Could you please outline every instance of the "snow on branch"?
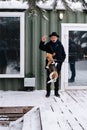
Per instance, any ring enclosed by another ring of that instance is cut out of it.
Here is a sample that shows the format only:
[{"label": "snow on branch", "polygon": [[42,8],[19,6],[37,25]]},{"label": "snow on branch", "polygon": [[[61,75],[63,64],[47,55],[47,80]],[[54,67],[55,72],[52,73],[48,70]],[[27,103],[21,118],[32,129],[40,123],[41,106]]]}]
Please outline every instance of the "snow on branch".
[{"label": "snow on branch", "polygon": [[12,0],[6,1],[8,0],[4,1],[3,0],[1,1],[0,2],[0,9],[28,9],[29,7],[28,2],[26,1],[23,2],[22,0],[18,1],[19,0]]},{"label": "snow on branch", "polygon": [[83,9],[83,7],[82,2],[78,1],[79,2],[73,2],[69,1],[67,2],[69,7],[74,11],[82,11]]},{"label": "snow on branch", "polygon": [[49,9],[54,9],[54,8],[58,10],[62,9],[76,11],[82,11],[83,9],[87,9],[87,0],[47,0],[47,1],[43,3],[42,0],[40,0],[37,4],[40,8]]},{"label": "snow on branch", "polygon": [[54,9],[59,10],[63,9],[61,10],[66,10],[70,9],[74,11],[83,11],[81,10],[86,9],[87,11],[87,0],[5,0],[7,1],[3,0],[1,1],[0,2],[0,8],[4,8],[4,9],[6,8],[11,9],[15,9],[13,8],[18,9],[29,9],[29,11],[31,11],[35,12],[35,10],[40,11],[40,9],[51,10],[49,9],[54,10],[56,10]]}]

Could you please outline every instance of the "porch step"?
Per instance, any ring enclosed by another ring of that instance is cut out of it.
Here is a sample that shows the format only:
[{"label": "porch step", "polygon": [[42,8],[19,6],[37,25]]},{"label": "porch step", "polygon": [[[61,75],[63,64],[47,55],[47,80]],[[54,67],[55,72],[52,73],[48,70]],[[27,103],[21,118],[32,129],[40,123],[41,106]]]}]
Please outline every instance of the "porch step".
[{"label": "porch step", "polygon": [[24,118],[22,130],[42,130],[42,123],[41,125],[42,121],[41,123],[40,113],[40,109],[37,107],[34,108],[30,111],[24,115]]},{"label": "porch step", "polygon": [[2,127],[7,126],[9,126],[9,124],[11,121],[15,121],[20,118],[26,113],[32,109],[34,107],[30,106],[28,106],[24,107],[26,106],[23,106],[19,107],[0,107],[0,126],[4,126]]},{"label": "porch step", "polygon": [[40,111],[38,107],[33,107],[35,108],[31,108],[33,109],[29,111],[25,114],[23,114],[25,115],[15,121],[10,123],[9,128],[9,130],[20,130],[18,129],[23,130],[42,130],[42,126],[40,118]]}]

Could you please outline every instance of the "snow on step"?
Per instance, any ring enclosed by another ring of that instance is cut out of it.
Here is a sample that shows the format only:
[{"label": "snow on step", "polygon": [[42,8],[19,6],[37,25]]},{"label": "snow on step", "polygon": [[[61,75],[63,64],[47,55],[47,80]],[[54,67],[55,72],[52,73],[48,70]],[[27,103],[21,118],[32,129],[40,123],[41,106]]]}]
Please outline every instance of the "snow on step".
[{"label": "snow on step", "polygon": [[36,108],[31,108],[33,109],[29,111],[25,114],[24,115],[24,116],[18,119],[17,120],[10,123],[9,128],[8,130],[41,130],[40,114],[39,109],[40,108],[34,107]]},{"label": "snow on step", "polygon": [[0,130],[9,130],[9,127],[0,126]]},{"label": "snow on step", "polygon": [[40,115],[39,108],[35,108],[37,107],[34,108],[30,111],[24,115],[24,120],[22,130],[41,130],[41,126]]},{"label": "snow on step", "polygon": [[22,117],[20,118],[15,121],[10,122],[9,126],[9,130],[22,130],[23,122],[24,117]]},{"label": "snow on step", "polygon": [[[41,109],[40,110],[40,111],[35,109],[34,112],[32,109],[30,114],[28,115],[23,117],[23,124],[20,124],[23,126],[22,129],[12,129],[14,130],[52,130],[87,130],[87,109],[86,111],[87,103],[87,90],[83,90],[77,91],[72,90],[70,91],[64,91],[66,92],[60,91],[60,98],[54,96],[52,92],[51,94],[52,95],[48,98],[45,97],[45,91],[41,91],[25,92],[1,92],[0,95],[0,106],[23,106],[21,105],[26,106],[26,104],[29,106],[38,106],[37,108]],[[41,123],[40,120],[40,116],[38,115],[41,115]],[[41,129],[41,125],[42,125],[42,129]],[[16,103],[15,101],[16,99]],[[0,130],[2,130],[1,128]],[[28,128],[29,126],[29,129]]]}]

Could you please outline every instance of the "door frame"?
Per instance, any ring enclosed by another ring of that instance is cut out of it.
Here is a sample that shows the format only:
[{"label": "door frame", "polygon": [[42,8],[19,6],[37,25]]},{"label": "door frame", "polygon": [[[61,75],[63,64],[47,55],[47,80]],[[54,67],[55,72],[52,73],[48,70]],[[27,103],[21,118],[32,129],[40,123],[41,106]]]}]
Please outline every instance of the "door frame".
[{"label": "door frame", "polygon": [[66,58],[62,66],[61,75],[61,90],[76,89],[87,89],[87,86],[78,86],[80,87],[76,86],[68,86],[68,53],[69,55],[68,49],[69,45],[68,45],[69,31],[76,31],[74,30],[81,31],[87,31],[87,24],[83,24],[73,23],[75,24],[69,23],[62,23],[61,26],[61,41],[64,47],[66,55]]}]

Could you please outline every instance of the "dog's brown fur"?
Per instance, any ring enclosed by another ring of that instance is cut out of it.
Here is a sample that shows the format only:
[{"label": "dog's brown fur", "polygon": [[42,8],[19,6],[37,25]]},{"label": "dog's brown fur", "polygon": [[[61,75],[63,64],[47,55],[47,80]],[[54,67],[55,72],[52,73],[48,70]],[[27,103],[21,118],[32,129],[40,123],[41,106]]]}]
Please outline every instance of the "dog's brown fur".
[{"label": "dog's brown fur", "polygon": [[[46,59],[48,60],[48,64],[47,65],[49,69],[50,64],[54,61],[53,57],[55,56],[55,53],[51,54],[50,53],[46,53]],[[52,71],[50,75],[52,76],[50,78],[52,81],[54,79],[55,81],[58,77],[58,74],[56,70],[53,71],[53,73]],[[53,75],[51,75],[51,74],[52,74]]]},{"label": "dog's brown fur", "polygon": [[53,79],[57,78],[56,79],[58,78],[58,74],[57,71],[53,71],[52,78]]},{"label": "dog's brown fur", "polygon": [[51,54],[50,53],[46,53],[46,58],[48,61],[47,67],[48,65],[48,68],[50,64],[54,61],[53,57],[55,56],[55,53]]}]

